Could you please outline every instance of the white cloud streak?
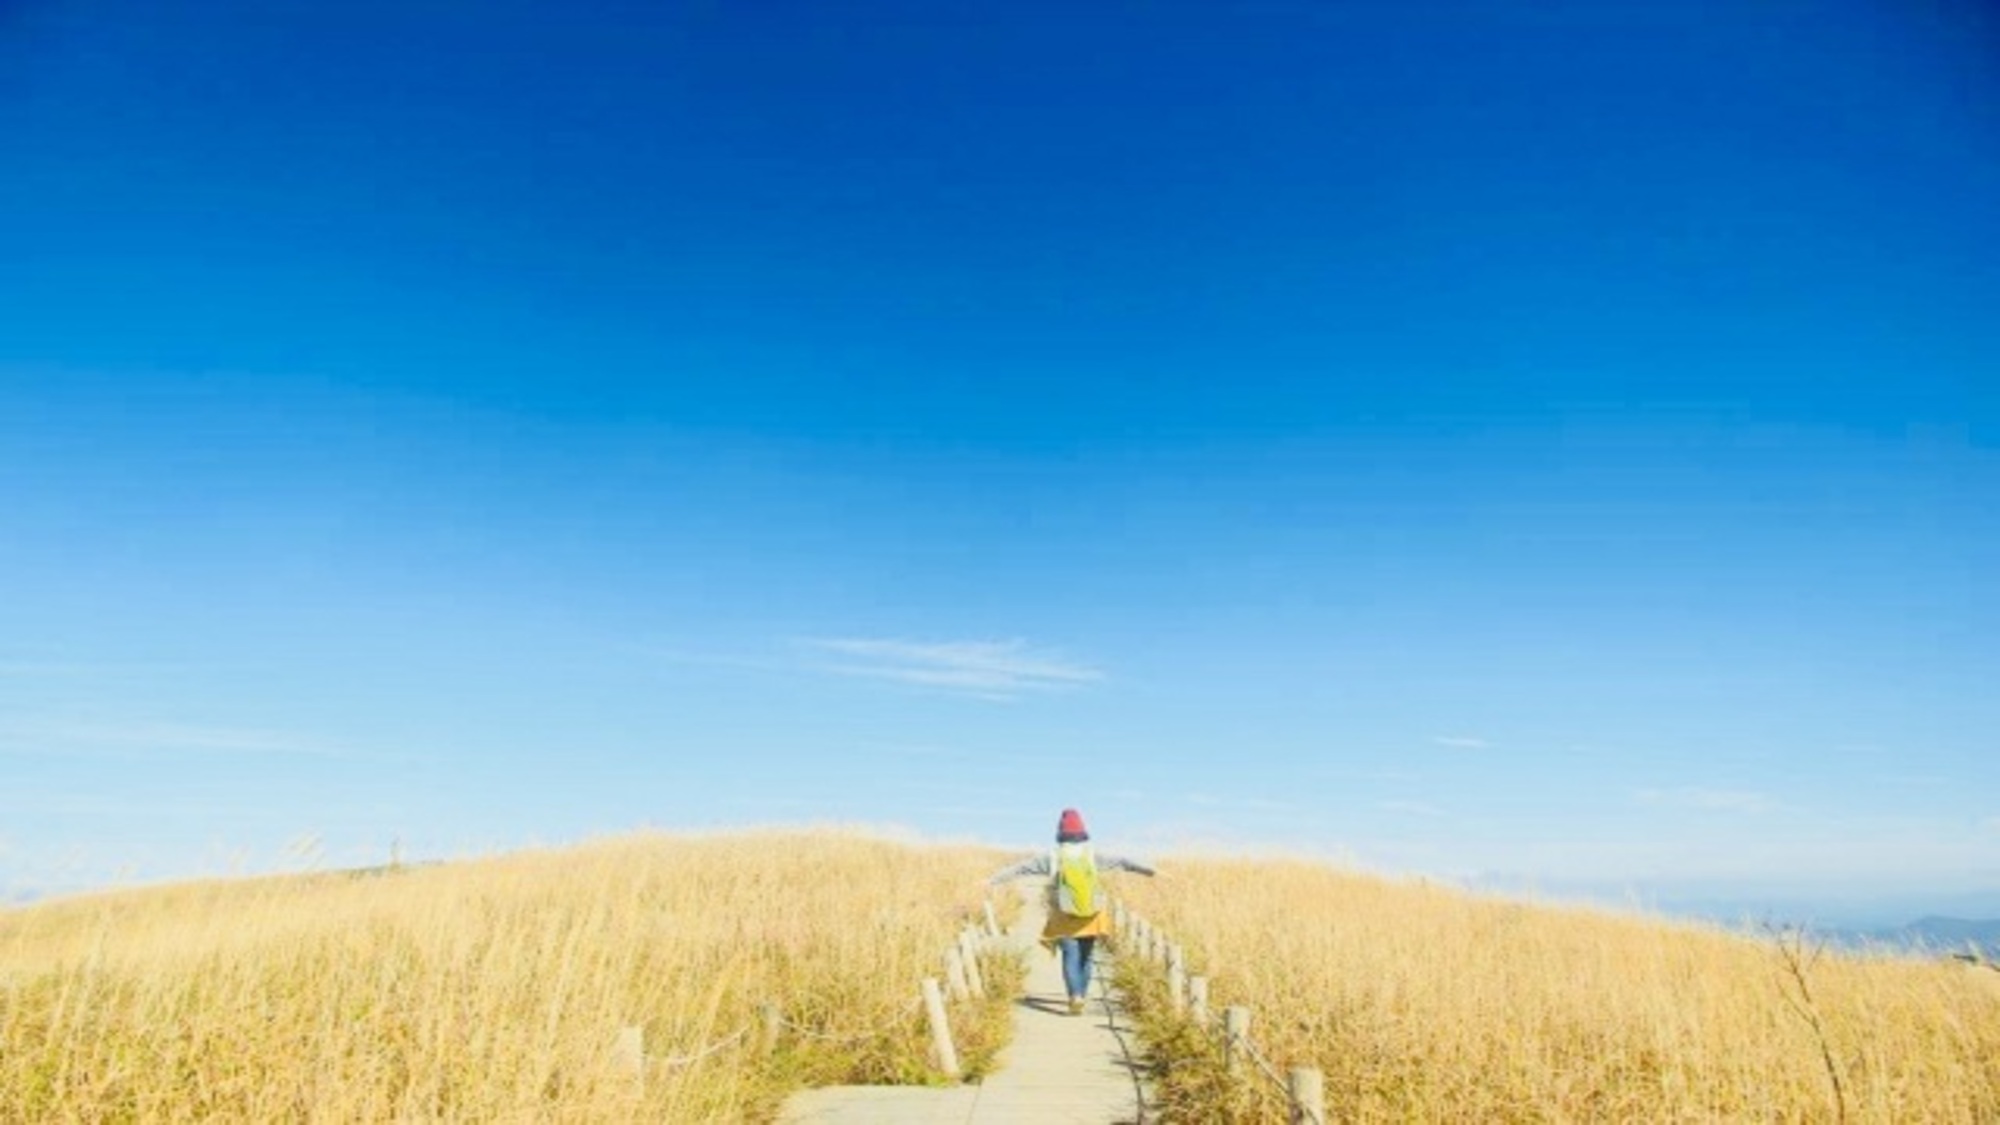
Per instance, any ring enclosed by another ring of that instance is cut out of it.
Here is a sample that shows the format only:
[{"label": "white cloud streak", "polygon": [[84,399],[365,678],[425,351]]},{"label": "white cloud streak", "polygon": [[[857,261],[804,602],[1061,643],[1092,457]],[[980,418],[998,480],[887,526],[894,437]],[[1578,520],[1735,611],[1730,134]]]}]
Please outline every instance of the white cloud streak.
[{"label": "white cloud streak", "polygon": [[1432,818],[1445,816],[1445,810],[1437,805],[1424,802],[1404,800],[1387,800],[1379,803],[1378,807],[1383,811],[1405,815]]},{"label": "white cloud streak", "polygon": [[818,670],[842,675],[889,680],[915,686],[994,699],[1011,699],[1025,692],[1070,690],[1103,680],[1100,670],[1032,649],[1022,640],[925,642],[876,638],[805,638],[797,642],[801,647],[834,658]]},{"label": "white cloud streak", "polygon": [[1483,738],[1468,736],[1456,736],[1438,735],[1431,738],[1436,745],[1459,749],[1484,749],[1489,748],[1491,744]]}]

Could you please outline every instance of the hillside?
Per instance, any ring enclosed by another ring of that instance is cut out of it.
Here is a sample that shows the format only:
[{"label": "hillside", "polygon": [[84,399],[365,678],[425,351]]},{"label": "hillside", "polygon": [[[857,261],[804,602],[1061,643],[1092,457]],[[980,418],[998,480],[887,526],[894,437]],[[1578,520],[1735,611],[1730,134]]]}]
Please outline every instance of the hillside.
[{"label": "hillside", "polygon": [[[707,837],[638,836],[577,848],[418,868],[189,884],[66,899],[0,911],[0,1120],[611,1120],[732,1121],[766,1119],[789,1091],[817,1084],[933,1081],[911,993],[969,912],[998,856],[980,849],[907,846],[830,832]],[[2000,974],[1947,961],[1850,956],[1699,925],[1485,898],[1422,882],[1394,882],[1309,863],[1182,860],[1165,863],[1163,877],[1120,884],[1130,903],[1171,932],[1212,987],[1212,1006],[1248,1006],[1255,1036],[1276,1067],[1319,1067],[1335,1118],[1362,1121],[1810,1120],[1980,1122],[2000,1119]],[[1183,1121],[1284,1120],[1272,1087],[1222,1077],[1208,1039],[1171,1015],[1157,979],[1128,980],[1158,1067],[1158,1094]],[[1010,964],[992,964],[997,997],[953,1016],[970,1070],[981,1068],[1004,1036]],[[643,1084],[615,1062],[613,1043],[625,1026],[640,1026],[650,1064]],[[779,1050],[763,1051],[756,1032],[766,1000],[782,1002],[787,1029]]]},{"label": "hillside", "polygon": [[[85,1120],[206,1121],[339,1120],[735,1121],[769,1116],[789,1089],[823,1083],[930,1080],[922,1026],[911,1005],[998,858],[978,849],[913,847],[829,832],[686,838],[643,835],[577,848],[411,869],[189,884],[68,899],[0,911],[0,1121]],[[1006,1002],[970,1004],[953,1017],[970,1070],[982,1065],[1003,1032]],[[649,1063],[643,1084],[615,1060],[614,1044],[626,1026],[640,1027]],[[780,1002],[787,1027],[776,1051],[762,1051],[760,1003]]]},{"label": "hillside", "polygon": [[[1481,898],[1423,882],[1395,883],[1303,863],[1218,861],[1173,863],[1167,877],[1130,888],[1130,902],[1182,942],[1189,970],[1210,977],[1213,1006],[1248,1006],[1254,1034],[1277,1070],[1307,1065],[1324,1071],[1329,1110],[1339,1120],[1456,1122],[1800,1120],[1990,1122],[2000,1113],[2000,974],[1938,959],[1864,957],[1686,923]],[[1155,977],[1133,979],[1150,1039],[1166,1061],[1159,1084],[1169,1109],[1192,1121],[1283,1120],[1283,1105],[1271,1084],[1220,1080],[1209,1040],[1171,1015]]]}]

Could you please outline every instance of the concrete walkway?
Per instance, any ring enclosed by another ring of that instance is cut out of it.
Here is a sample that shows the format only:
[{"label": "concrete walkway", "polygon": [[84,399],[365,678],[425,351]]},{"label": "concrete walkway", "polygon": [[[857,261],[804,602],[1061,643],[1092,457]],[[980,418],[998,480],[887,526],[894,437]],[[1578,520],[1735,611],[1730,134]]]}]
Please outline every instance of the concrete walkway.
[{"label": "concrete walkway", "polygon": [[1030,967],[1023,996],[1015,1002],[1012,1039],[984,1083],[943,1089],[912,1087],[829,1087],[802,1092],[791,1099],[777,1118],[781,1125],[1132,1125],[1146,1120],[1138,1070],[1136,1037],[1108,986],[1110,962],[1099,949],[1091,1003],[1083,1017],[1068,1016],[1059,960],[1045,952],[1036,941],[1045,918],[1040,896],[1023,885],[1024,909],[1008,936],[1010,944],[1026,951]]}]

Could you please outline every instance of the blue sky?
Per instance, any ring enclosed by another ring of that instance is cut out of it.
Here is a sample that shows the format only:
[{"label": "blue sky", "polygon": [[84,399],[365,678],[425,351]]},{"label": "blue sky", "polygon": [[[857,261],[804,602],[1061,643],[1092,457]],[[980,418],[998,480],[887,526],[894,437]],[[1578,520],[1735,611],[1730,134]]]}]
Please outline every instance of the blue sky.
[{"label": "blue sky", "polygon": [[1067,804],[1124,846],[1283,847],[1431,874],[1962,892],[2000,890],[2000,453],[2000,26],[1976,4],[1574,5],[909,5],[104,3],[0,3],[0,885],[18,890],[291,863],[310,836],[325,863],[456,852],[633,828],[843,820],[1017,844],[1040,841]]}]

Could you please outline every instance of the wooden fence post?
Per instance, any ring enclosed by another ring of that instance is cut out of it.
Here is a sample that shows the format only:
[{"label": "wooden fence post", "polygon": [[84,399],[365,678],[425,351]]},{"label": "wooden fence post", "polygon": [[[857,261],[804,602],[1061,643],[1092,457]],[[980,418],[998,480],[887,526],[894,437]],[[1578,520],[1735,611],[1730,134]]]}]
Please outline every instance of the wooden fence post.
[{"label": "wooden fence post", "polygon": [[1169,966],[1167,981],[1171,1009],[1176,1016],[1184,1014],[1186,1006],[1185,988],[1187,984],[1184,971],[1179,964],[1175,963]]},{"label": "wooden fence post", "polygon": [[1295,1107],[1293,1119],[1296,1125],[1325,1125],[1323,1072],[1316,1068],[1296,1067],[1288,1072],[1288,1089]]},{"label": "wooden fence post", "polygon": [[763,1054],[768,1055],[776,1051],[782,1034],[783,1024],[782,1010],[777,1003],[768,1001],[760,1005],[760,1015],[762,1026],[760,1047]]},{"label": "wooden fence post", "polygon": [[964,965],[963,955],[960,949],[955,945],[948,948],[945,955],[946,979],[949,997],[953,1000],[966,1000],[970,995],[969,987]]},{"label": "wooden fence post", "polygon": [[1240,1074],[1248,1038],[1251,1012],[1244,1006],[1230,1006],[1225,1009],[1225,1058],[1227,1071],[1233,1075]]},{"label": "wooden fence post", "polygon": [[977,958],[977,945],[971,926],[960,932],[959,945],[969,990],[972,997],[983,999],[986,995],[983,982],[983,976]]},{"label": "wooden fence post", "polygon": [[630,1074],[635,1080],[643,1081],[644,1063],[643,1028],[639,1026],[625,1026],[618,1032],[612,1048],[612,1064],[622,1072]]},{"label": "wooden fence post", "polygon": [[961,1073],[950,1031],[945,1006],[936,978],[925,978],[921,983],[921,991],[932,1036],[932,1046],[940,1069],[946,1076],[955,1080],[960,1077]]},{"label": "wooden fence post", "polygon": [[992,902],[989,897],[982,904],[987,928],[989,935],[996,938],[1002,936],[1002,931]]},{"label": "wooden fence post", "polygon": [[1195,975],[1188,981],[1189,1007],[1189,1015],[1199,1025],[1206,1025],[1209,1014],[1209,981],[1205,975]]}]

